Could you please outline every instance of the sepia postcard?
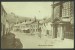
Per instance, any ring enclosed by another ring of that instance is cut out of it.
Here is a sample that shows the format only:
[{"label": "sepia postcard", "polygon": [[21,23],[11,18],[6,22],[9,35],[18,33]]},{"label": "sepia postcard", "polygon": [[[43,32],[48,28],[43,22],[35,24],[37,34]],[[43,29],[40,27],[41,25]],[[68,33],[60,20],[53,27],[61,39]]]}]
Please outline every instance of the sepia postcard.
[{"label": "sepia postcard", "polygon": [[46,50],[46,48],[50,49],[57,48],[74,48],[74,2],[72,1],[50,1],[48,2],[1,2],[1,48],[4,49],[36,49],[43,48],[41,49],[45,48]]}]

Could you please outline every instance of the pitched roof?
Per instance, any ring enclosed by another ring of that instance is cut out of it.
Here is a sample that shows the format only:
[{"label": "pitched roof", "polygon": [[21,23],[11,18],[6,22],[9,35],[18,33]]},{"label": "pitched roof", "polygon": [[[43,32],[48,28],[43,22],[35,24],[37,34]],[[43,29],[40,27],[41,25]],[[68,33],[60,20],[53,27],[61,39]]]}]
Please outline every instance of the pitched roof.
[{"label": "pitched roof", "polygon": [[2,4],[1,3],[1,8],[7,15],[7,13],[4,8]]},{"label": "pitched roof", "polygon": [[6,20],[10,23],[15,23],[17,21],[15,15],[11,14],[7,14]]},{"label": "pitched roof", "polygon": [[40,23],[41,24],[51,22],[51,18],[46,18],[45,20],[41,20]]}]

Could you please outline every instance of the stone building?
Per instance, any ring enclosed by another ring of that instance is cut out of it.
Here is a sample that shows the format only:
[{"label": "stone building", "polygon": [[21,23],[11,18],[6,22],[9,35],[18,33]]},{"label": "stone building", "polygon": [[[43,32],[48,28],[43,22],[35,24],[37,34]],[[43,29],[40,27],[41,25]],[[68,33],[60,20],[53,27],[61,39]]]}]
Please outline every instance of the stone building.
[{"label": "stone building", "polygon": [[30,23],[32,23],[32,21],[26,21],[28,22],[24,22],[20,23],[20,24],[19,28],[21,32],[28,33],[30,33]]},{"label": "stone building", "polygon": [[[54,10],[53,14],[53,18],[51,26],[52,24],[52,30],[53,38],[61,39],[64,40],[64,38],[69,38],[73,39],[74,36],[72,35],[74,35],[73,30],[71,23],[71,19],[73,19],[74,15],[74,3],[71,1],[61,1],[63,2],[59,1],[61,2],[53,2],[53,12]],[[74,23],[74,22],[73,21],[73,23]]]},{"label": "stone building", "polygon": [[4,8],[3,9],[3,5],[1,5],[1,35],[2,37],[5,33],[6,35],[6,16],[7,14]]},{"label": "stone building", "polygon": [[30,26],[30,33],[33,34],[38,34],[39,30],[38,32],[39,26],[39,21],[34,21],[29,24]]},{"label": "stone building", "polygon": [[51,18],[46,18],[48,19],[42,20],[39,22],[39,24],[40,22],[39,27],[41,27],[41,35],[47,36],[45,35],[50,36],[52,36],[51,31]]},{"label": "stone building", "polygon": [[38,23],[40,23],[39,27],[41,28],[41,35],[46,35],[46,27],[47,23],[43,20],[42,20]]}]

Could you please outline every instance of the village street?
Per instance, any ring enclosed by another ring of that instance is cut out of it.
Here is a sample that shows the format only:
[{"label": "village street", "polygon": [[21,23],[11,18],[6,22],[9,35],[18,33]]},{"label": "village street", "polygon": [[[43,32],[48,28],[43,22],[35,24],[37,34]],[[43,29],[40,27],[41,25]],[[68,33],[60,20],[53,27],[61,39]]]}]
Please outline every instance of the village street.
[{"label": "village street", "polygon": [[50,2],[1,2],[1,48],[4,49],[8,49],[12,48],[17,49],[40,49],[38,48],[45,49],[57,49],[61,48],[59,49],[63,48],[61,49],[66,48],[74,48],[74,2],[72,1],[52,1]]},{"label": "village street", "polygon": [[36,35],[32,35],[32,36],[29,34],[22,33],[18,32],[13,32],[16,36],[17,39],[18,37],[21,41],[23,45],[23,48],[73,48],[73,44],[74,46],[73,42],[75,41],[68,39],[64,39],[63,41],[61,40],[51,39],[50,37],[46,36],[42,36],[41,38]]}]

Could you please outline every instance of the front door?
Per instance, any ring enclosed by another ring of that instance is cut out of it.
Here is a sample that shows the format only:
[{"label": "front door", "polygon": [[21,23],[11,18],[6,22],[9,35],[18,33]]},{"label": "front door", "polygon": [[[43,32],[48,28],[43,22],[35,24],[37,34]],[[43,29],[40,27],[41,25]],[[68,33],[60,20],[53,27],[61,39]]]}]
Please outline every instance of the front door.
[{"label": "front door", "polygon": [[47,30],[47,35],[49,35],[49,30]]},{"label": "front door", "polygon": [[57,24],[55,27],[55,38],[57,38],[57,31],[58,33]]}]

